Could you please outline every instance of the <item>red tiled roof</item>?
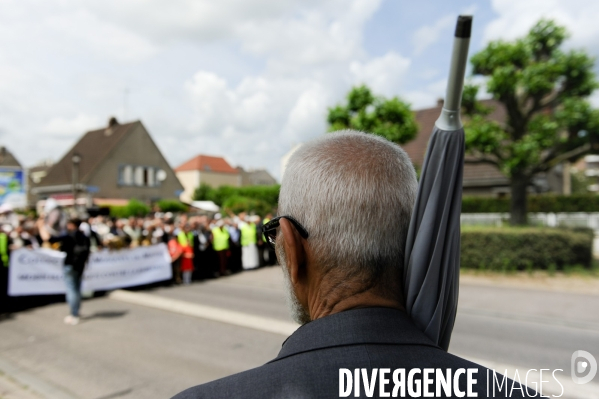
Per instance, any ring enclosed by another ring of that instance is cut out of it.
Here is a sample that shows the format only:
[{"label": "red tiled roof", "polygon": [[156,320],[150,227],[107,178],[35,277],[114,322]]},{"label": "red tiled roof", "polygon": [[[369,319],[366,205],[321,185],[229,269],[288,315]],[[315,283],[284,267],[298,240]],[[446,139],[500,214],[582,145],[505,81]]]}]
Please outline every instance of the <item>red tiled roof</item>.
[{"label": "red tiled roof", "polygon": [[[412,161],[417,167],[421,167],[424,161],[427,146],[434,127],[435,123],[441,112],[442,104],[439,104],[435,107],[416,111],[415,117],[419,127],[419,131],[415,139],[401,146],[408,154]],[[464,164],[464,186],[476,185],[477,186],[483,186],[504,185],[508,183],[508,179],[493,165],[485,164]],[[481,103],[494,109],[488,118],[501,122],[506,121],[506,113],[504,108],[501,103],[493,100],[485,100]]]},{"label": "red tiled roof", "polygon": [[186,171],[203,171],[225,173],[237,174],[240,172],[227,163],[227,162],[224,158],[220,157],[204,155],[199,155],[184,163],[175,169],[175,172]]}]

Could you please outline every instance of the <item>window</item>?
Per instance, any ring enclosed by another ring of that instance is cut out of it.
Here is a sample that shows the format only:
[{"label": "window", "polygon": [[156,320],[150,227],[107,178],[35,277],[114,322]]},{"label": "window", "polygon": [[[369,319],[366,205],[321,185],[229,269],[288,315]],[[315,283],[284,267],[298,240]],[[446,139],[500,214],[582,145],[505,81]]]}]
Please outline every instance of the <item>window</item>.
[{"label": "window", "polygon": [[150,187],[156,187],[160,185],[160,182],[157,175],[158,168],[145,166],[123,165],[119,167],[118,181],[119,185],[127,186]]},{"label": "window", "polygon": [[144,176],[145,168],[141,166],[137,166],[135,169],[134,181],[136,186],[144,186]]},{"label": "window", "polygon": [[131,166],[129,165],[124,165],[119,168],[119,172],[118,181],[120,185],[131,185],[133,181],[133,170]]},{"label": "window", "polygon": [[156,186],[155,171],[155,169],[151,167],[147,168],[146,169],[146,181],[148,186],[151,187]]}]

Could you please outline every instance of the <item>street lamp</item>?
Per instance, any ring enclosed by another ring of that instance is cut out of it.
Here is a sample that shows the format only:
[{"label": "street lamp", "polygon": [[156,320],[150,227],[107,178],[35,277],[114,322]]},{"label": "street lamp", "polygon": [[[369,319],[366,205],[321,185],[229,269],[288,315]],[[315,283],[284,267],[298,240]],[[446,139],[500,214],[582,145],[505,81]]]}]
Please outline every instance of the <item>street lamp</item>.
[{"label": "street lamp", "polygon": [[72,181],[73,203],[73,209],[77,212],[77,206],[76,202],[77,198],[77,186],[79,178],[79,166],[81,161],[81,157],[76,151],[72,156]]}]

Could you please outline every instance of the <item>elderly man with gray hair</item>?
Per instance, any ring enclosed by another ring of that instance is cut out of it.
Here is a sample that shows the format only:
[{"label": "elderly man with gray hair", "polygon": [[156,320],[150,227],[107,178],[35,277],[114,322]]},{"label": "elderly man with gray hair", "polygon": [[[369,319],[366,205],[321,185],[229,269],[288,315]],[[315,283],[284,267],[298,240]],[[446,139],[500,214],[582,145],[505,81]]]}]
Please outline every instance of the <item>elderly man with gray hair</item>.
[{"label": "elderly man with gray hair", "polygon": [[[282,182],[279,200],[279,216],[264,226],[266,238],[274,246],[285,277],[292,316],[302,326],[286,340],[278,356],[270,362],[258,368],[189,389],[177,395],[176,399],[199,398],[313,398],[350,397],[426,397],[486,397],[487,369],[447,353],[416,327],[405,311],[402,289],[405,244],[417,190],[416,173],[408,156],[400,147],[380,137],[353,131],[344,131],[326,135],[302,146],[290,159]],[[520,387],[511,396],[520,398]]]}]

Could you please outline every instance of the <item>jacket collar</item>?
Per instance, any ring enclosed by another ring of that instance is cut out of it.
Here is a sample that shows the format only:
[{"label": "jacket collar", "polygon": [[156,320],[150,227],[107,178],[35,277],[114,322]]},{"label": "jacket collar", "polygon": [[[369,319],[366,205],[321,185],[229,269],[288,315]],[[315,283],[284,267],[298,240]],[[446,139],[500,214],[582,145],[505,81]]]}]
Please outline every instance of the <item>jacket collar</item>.
[{"label": "jacket collar", "polygon": [[364,308],[345,311],[321,318],[306,324],[298,329],[284,342],[281,350],[273,362],[299,353],[333,347],[364,344],[385,344],[424,345],[439,348],[415,326],[409,317],[405,312],[395,309],[378,307],[376,308]]}]

